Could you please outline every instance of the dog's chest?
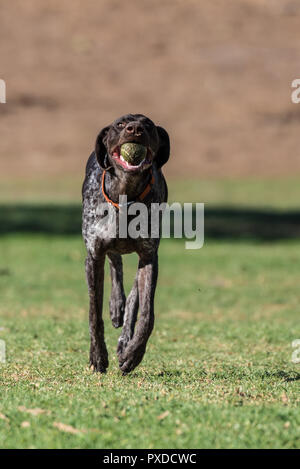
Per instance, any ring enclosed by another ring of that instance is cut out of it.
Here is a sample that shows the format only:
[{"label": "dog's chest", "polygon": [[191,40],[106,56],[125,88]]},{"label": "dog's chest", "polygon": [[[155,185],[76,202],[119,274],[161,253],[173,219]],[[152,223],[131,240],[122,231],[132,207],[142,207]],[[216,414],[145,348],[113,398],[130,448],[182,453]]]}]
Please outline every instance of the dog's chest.
[{"label": "dog's chest", "polygon": [[[87,183],[84,190],[83,207],[83,222],[82,227],[83,237],[88,251],[95,256],[100,249],[117,251],[122,254],[129,253],[141,249],[148,253],[157,245],[157,239],[152,239],[149,237],[144,237],[132,239],[127,230],[132,216],[128,215],[126,222],[122,222],[122,218],[118,209],[106,202],[102,195],[100,182],[101,176],[98,171],[94,170],[89,174]],[[150,199],[156,199],[160,203],[162,202],[161,197],[161,193],[156,194],[156,191],[152,191]],[[150,217],[150,203],[148,203],[148,215],[146,218]],[[148,227],[150,227],[150,218]]]}]

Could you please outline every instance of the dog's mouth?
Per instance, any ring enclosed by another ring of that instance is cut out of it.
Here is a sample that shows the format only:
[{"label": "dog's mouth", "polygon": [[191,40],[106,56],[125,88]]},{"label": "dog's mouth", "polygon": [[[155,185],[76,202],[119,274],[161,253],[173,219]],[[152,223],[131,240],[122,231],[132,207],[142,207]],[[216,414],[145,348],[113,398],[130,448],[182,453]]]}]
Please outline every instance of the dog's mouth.
[{"label": "dog's mouth", "polygon": [[[150,147],[146,147],[142,145],[136,144],[133,142],[129,142],[121,145],[116,146],[112,151],[111,155],[114,161],[126,171],[140,171],[145,169],[151,166],[153,158],[153,153]],[[130,149],[126,146],[134,144],[137,148]]]}]

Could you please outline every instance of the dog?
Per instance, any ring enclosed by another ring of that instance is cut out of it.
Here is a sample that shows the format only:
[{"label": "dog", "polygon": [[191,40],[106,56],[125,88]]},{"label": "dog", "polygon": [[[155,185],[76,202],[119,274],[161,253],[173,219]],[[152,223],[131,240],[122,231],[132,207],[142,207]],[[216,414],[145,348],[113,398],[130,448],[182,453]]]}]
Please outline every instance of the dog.
[{"label": "dog", "polygon": [[[142,360],[146,350],[146,346],[154,325],[154,298],[158,273],[158,250],[160,237],[121,238],[119,229],[120,206],[118,202],[120,196],[127,196],[128,204],[138,201],[146,205],[148,214],[150,214],[151,204],[167,202],[168,190],[161,168],[168,161],[170,153],[170,142],[168,134],[164,128],[157,126],[147,117],[141,114],[127,114],[117,119],[110,125],[103,128],[96,139],[95,149],[88,159],[82,191],[83,209],[82,232],[87,252],[85,265],[89,296],[90,365],[94,371],[105,373],[108,366],[108,355],[104,337],[104,327],[102,315],[104,279],[104,266],[106,255],[109,262],[112,286],[109,304],[112,323],[115,328],[123,327],[118,343],[117,352],[120,369],[124,375],[132,371]],[[126,299],[123,286],[122,254],[136,252],[139,257],[138,268],[132,289]],[[145,147],[146,156],[140,163],[134,165],[126,161],[121,154],[121,146],[126,143],[135,143]],[[116,236],[109,236],[110,223],[107,219],[107,213],[98,209],[103,206],[112,209],[116,217]],[[138,323],[137,318],[139,308],[140,312]]]}]

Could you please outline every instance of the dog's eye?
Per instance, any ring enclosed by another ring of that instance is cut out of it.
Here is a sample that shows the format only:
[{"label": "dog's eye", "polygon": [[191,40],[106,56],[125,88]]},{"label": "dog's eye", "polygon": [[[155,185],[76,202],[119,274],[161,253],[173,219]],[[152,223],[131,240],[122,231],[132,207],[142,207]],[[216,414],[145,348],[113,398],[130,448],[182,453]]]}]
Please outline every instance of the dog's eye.
[{"label": "dog's eye", "polygon": [[124,128],[125,127],[125,123],[121,122],[117,124],[117,127],[120,128]]}]

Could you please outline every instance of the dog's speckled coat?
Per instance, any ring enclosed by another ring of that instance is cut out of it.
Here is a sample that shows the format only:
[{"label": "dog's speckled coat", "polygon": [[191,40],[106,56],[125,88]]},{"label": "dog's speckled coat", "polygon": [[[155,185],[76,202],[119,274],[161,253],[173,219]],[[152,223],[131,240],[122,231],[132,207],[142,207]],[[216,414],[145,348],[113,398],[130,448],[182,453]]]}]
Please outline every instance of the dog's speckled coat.
[{"label": "dog's speckled coat", "polygon": [[[117,350],[120,368],[124,374],[130,372],[141,362],[146,349],[146,345],[154,324],[154,297],[157,280],[159,239],[143,238],[119,238],[118,209],[107,204],[101,189],[102,170],[106,170],[105,181],[105,191],[111,200],[117,203],[120,195],[127,195],[129,201],[135,201],[151,180],[151,168],[155,181],[144,202],[150,210],[151,203],[167,202],[167,186],[160,167],[168,161],[170,150],[169,138],[166,131],[141,114],[128,114],[118,119],[112,124],[101,131],[97,138],[95,150],[88,160],[82,192],[83,200],[83,222],[82,231],[87,251],[86,270],[90,302],[89,320],[91,341],[90,354],[90,364],[96,371],[105,372],[108,365],[108,356],[104,338],[104,328],[102,316],[104,265],[106,254],[109,260],[112,283],[110,303],[110,315],[114,327],[123,327]],[[137,170],[128,170],[120,165],[120,161],[115,156],[115,149],[127,142],[140,143],[148,148],[147,159]],[[136,252],[139,257],[138,269],[133,287],[126,300],[123,284],[122,254]],[[116,237],[111,229],[116,218]],[[136,325],[139,307],[140,316]],[[103,210],[103,203],[108,210]],[[148,209],[150,227],[150,214]]]}]

